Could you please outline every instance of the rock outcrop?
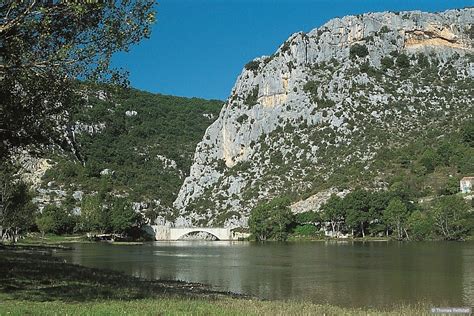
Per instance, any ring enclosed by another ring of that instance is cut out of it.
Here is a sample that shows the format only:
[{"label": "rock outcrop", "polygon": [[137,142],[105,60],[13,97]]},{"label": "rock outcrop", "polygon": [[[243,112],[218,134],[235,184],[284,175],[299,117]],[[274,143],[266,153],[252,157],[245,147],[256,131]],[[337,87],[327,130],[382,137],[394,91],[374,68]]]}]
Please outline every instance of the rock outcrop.
[{"label": "rock outcrop", "polygon": [[[373,156],[388,144],[409,137],[430,126],[438,126],[438,118],[448,122],[455,122],[458,116],[472,115],[472,80],[474,75],[473,50],[473,34],[474,8],[439,13],[409,12],[384,12],[337,18],[308,33],[295,33],[271,56],[265,56],[249,62],[240,75],[218,118],[207,130],[202,141],[197,146],[189,176],[185,180],[173,205],[180,211],[176,223],[180,225],[199,225],[208,224],[232,226],[245,225],[250,210],[257,202],[282,194],[316,194],[323,191],[331,192],[337,183],[327,180],[354,164],[369,172],[377,173],[370,169]],[[422,73],[423,68],[427,73],[435,68],[438,74]],[[449,85],[442,82],[448,79],[455,82]]]}]

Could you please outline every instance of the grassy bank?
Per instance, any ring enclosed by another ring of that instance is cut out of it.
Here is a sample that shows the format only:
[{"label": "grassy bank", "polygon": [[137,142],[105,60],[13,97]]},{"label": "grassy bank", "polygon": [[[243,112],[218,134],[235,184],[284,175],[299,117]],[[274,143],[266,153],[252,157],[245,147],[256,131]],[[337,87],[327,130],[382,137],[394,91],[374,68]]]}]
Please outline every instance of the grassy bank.
[{"label": "grassy bank", "polygon": [[[93,243],[98,242],[91,239],[87,237],[88,236],[83,234],[67,235],[60,235],[48,234],[44,236],[40,234],[36,233],[31,233],[24,238],[20,239],[20,241],[16,244],[20,246],[47,245],[60,245],[76,243]],[[102,242],[107,242],[111,244],[126,245],[140,245],[145,242],[139,241],[104,241]]]},{"label": "grassy bank", "polygon": [[359,237],[337,238],[325,236],[305,236],[295,235],[291,235],[288,237],[288,241],[296,242],[299,241],[337,241],[342,242],[363,241],[388,241],[395,240],[395,239],[388,237],[372,237],[374,236]]},{"label": "grassy bank", "polygon": [[89,268],[66,263],[50,255],[50,248],[30,247],[14,247],[0,246],[0,314],[19,315],[31,314],[38,315],[114,315],[118,314],[137,315],[295,315],[415,315],[428,314],[426,307],[400,307],[393,311],[380,311],[345,308],[327,305],[320,305],[304,302],[265,301],[224,292],[213,291],[203,284],[172,281],[153,281],[136,278],[116,272]]},{"label": "grassy bank", "polygon": [[0,310],[8,311],[12,315],[48,315],[52,314],[63,315],[168,315],[429,315],[426,308],[420,307],[402,307],[394,311],[385,312],[372,310],[350,309],[327,305],[320,305],[308,303],[244,300],[223,298],[214,300],[206,299],[171,298],[160,298],[158,299],[146,299],[127,301],[112,300],[77,303],[51,302],[9,301],[0,304]]},{"label": "grassy bank", "polygon": [[53,245],[73,243],[86,243],[93,242],[88,239],[86,235],[83,234],[65,235],[45,234],[44,236],[39,233],[29,233],[24,237],[19,240],[18,245]]}]

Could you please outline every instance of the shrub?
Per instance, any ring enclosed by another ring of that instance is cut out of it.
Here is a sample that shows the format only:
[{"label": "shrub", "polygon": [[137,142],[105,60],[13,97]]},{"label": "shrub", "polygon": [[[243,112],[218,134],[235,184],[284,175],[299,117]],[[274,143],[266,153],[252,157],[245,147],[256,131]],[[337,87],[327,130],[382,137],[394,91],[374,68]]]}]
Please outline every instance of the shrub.
[{"label": "shrub", "polygon": [[286,41],[286,43],[285,41],[281,48],[281,52],[284,54],[290,50],[290,42]]},{"label": "shrub", "polygon": [[417,63],[420,68],[426,68],[430,67],[430,63],[427,56],[425,54],[421,53],[417,56]]},{"label": "shrub", "polygon": [[364,45],[358,44],[354,44],[354,45],[350,47],[350,58],[353,59],[357,57],[362,57],[360,58],[367,56],[369,53],[367,47]]},{"label": "shrub", "polygon": [[409,59],[407,55],[402,53],[397,58],[396,63],[397,67],[402,68],[408,68],[410,66],[410,62]]},{"label": "shrub", "polygon": [[389,28],[385,25],[380,29],[380,33],[382,34],[387,33],[389,32]]},{"label": "shrub", "polygon": [[461,133],[463,142],[465,142],[468,146],[473,147],[474,147],[474,120],[470,120],[464,123],[461,129]]},{"label": "shrub", "polygon": [[368,61],[366,61],[360,65],[360,70],[362,73],[366,73],[369,76],[373,76],[377,75],[377,70],[373,67],[372,67]]},{"label": "shrub", "polygon": [[260,65],[259,61],[253,60],[249,62],[245,65],[245,69],[255,72],[259,69],[259,63]]},{"label": "shrub", "polygon": [[249,92],[249,93],[243,103],[250,107],[256,104],[257,104],[259,87],[258,84],[253,90]]},{"label": "shrub", "polygon": [[237,122],[240,124],[241,124],[246,121],[247,121],[248,117],[248,115],[246,114],[244,114],[242,115],[237,118]]},{"label": "shrub", "polygon": [[306,224],[304,225],[300,225],[295,228],[294,233],[295,235],[300,236],[314,236],[319,235],[319,232],[316,226],[311,224]]},{"label": "shrub", "polygon": [[394,64],[393,59],[387,56],[386,56],[381,59],[381,63],[382,67],[384,70],[393,67]]}]

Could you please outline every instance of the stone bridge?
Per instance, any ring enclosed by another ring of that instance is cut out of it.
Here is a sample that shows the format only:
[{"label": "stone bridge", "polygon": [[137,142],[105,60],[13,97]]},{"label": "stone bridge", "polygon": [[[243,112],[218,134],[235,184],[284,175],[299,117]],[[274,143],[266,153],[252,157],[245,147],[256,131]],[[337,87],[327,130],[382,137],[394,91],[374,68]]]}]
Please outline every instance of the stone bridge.
[{"label": "stone bridge", "polygon": [[214,236],[219,240],[235,240],[232,232],[230,228],[225,228],[203,227],[183,227],[179,228],[169,227],[157,225],[153,225],[152,228],[154,232],[156,240],[178,240],[185,235],[196,232],[205,232]]}]

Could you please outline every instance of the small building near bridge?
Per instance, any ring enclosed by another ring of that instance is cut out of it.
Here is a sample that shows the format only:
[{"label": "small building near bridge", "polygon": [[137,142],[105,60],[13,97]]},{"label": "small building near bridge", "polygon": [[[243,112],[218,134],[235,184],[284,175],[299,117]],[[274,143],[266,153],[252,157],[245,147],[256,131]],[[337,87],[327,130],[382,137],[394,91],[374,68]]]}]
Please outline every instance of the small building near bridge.
[{"label": "small building near bridge", "polygon": [[474,177],[465,177],[461,179],[460,184],[460,191],[463,193],[470,193],[473,191]]}]

